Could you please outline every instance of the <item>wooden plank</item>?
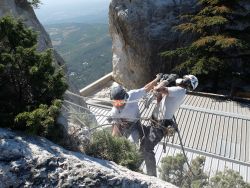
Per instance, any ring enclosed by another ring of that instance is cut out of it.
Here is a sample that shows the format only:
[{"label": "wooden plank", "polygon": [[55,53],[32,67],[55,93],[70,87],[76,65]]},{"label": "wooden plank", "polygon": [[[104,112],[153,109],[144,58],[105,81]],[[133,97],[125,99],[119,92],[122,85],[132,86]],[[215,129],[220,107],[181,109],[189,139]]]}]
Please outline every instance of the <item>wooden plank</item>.
[{"label": "wooden plank", "polygon": [[233,118],[229,117],[228,122],[227,132],[226,143],[225,153],[224,156],[226,157],[230,157],[231,151],[232,136],[233,124]]},{"label": "wooden plank", "polygon": [[98,80],[92,83],[79,91],[82,96],[87,96],[92,95],[98,90],[104,86],[102,85],[109,84],[107,83],[113,80],[113,74],[112,72],[104,76]]},{"label": "wooden plank", "polygon": [[182,135],[181,133],[182,139],[182,141],[184,145],[185,145],[189,144],[187,142],[188,137],[192,136],[190,134],[190,133],[193,128],[192,124],[193,125],[191,122],[192,122],[194,118],[193,116],[194,112],[190,110],[189,109],[187,114],[188,120],[185,125],[185,130],[184,128]]},{"label": "wooden plank", "polygon": [[236,107],[238,107],[237,103],[233,101],[233,105],[234,113],[238,113],[238,108]]},{"label": "wooden plank", "polygon": [[[241,165],[233,163],[232,165],[232,169],[235,171],[240,173],[240,166]],[[240,175],[241,175],[242,174],[240,174]]]},{"label": "wooden plank", "polygon": [[206,131],[207,126],[206,122],[207,123],[208,114],[202,113],[202,117],[201,117],[199,133],[197,136],[198,140],[197,138],[197,149],[201,150],[203,145],[204,145],[205,129]]},{"label": "wooden plank", "polygon": [[234,102],[232,101],[230,101],[229,107],[230,111],[228,112],[234,113]]},{"label": "wooden plank", "polygon": [[206,151],[207,151],[208,145],[208,141],[210,136],[211,136],[210,132],[211,128],[212,114],[207,114],[208,116],[207,120],[205,124],[205,129],[204,127],[205,131],[203,141],[204,145],[203,143],[201,150]]},{"label": "wooden plank", "polygon": [[[250,162],[250,121],[246,121],[246,129],[247,127],[246,134],[246,161],[249,162]],[[250,171],[249,172],[250,174]]]},{"label": "wooden plank", "polygon": [[203,124],[204,117],[204,113],[199,113],[199,117],[198,121],[195,122],[195,126],[196,132],[194,133],[194,137],[192,138],[194,138],[190,146],[193,148],[197,148],[196,149],[198,148],[198,144],[201,132],[202,129],[204,125]]},{"label": "wooden plank", "polygon": [[198,97],[197,102],[197,106],[203,108],[204,100],[205,102],[205,97]]},{"label": "wooden plank", "polygon": [[223,152],[225,143],[223,141],[225,138],[224,132],[225,124],[225,118],[227,117],[220,116],[220,120],[221,118],[219,126],[218,139],[218,143],[216,144],[218,144],[216,148],[216,154],[221,155],[224,151]]},{"label": "wooden plank", "polygon": [[241,135],[240,140],[241,138],[240,143],[240,159],[238,160],[245,161],[246,161],[246,150],[247,152],[246,139],[247,139],[246,136],[247,131],[246,124],[246,120],[243,120],[239,119],[241,127]]},{"label": "wooden plank", "polygon": [[[182,121],[183,121],[183,109],[179,108],[175,114],[176,120],[177,125],[180,131],[181,131],[184,125]],[[177,134],[173,134],[175,135],[167,142],[176,143],[177,143],[178,138]]]},{"label": "wooden plank", "polygon": [[213,158],[209,157],[206,157],[206,161],[205,166],[204,168],[210,178],[211,169],[212,161]]},{"label": "wooden plank", "polygon": [[218,100],[218,111],[225,111],[223,108],[223,106],[224,100]]},{"label": "wooden plank", "polygon": [[240,165],[240,173],[243,178],[244,181],[247,181],[247,166]]},{"label": "wooden plank", "polygon": [[[187,115],[188,110],[182,109],[181,108],[178,112],[178,116],[175,117],[178,117],[178,120],[176,120],[178,125],[179,131],[180,129],[180,134],[183,140],[183,138],[186,133],[185,134]],[[175,141],[173,142],[179,144],[179,139],[176,133],[173,139]]]},{"label": "wooden plank", "polygon": [[220,124],[221,116],[216,116],[216,118],[214,130],[212,137],[213,137],[211,151],[212,153],[216,153],[216,151],[218,139],[219,126]]},{"label": "wooden plank", "polygon": [[225,165],[226,161],[222,160],[219,160],[217,172],[221,171],[225,171]]},{"label": "wooden plank", "polygon": [[196,96],[192,95],[191,97],[190,104],[191,106],[195,106]]},{"label": "wooden plank", "polygon": [[212,144],[214,137],[214,133],[216,125],[215,126],[216,118],[218,116],[212,115],[211,127],[210,130],[208,140],[208,146],[206,151],[208,152],[212,152],[212,145],[214,144]]},{"label": "wooden plank", "polygon": [[[97,108],[95,111],[95,115],[104,115],[103,112],[104,111],[100,108]],[[106,117],[102,116],[98,116],[98,120],[100,123],[100,125],[104,123],[103,122],[106,120]],[[107,115],[107,114],[106,113],[106,115]]]},{"label": "wooden plank", "polygon": [[[176,112],[175,116],[177,125],[180,131],[182,131],[183,125],[183,121],[184,117],[183,119],[185,112],[185,110],[178,108],[180,109]],[[169,139],[168,142],[178,143],[179,145],[179,143],[178,139],[177,134],[173,134],[175,135]]]},{"label": "wooden plank", "polygon": [[197,107],[199,103],[198,103],[200,99],[200,96],[196,96],[194,97],[193,106],[196,106]]},{"label": "wooden plank", "polygon": [[156,164],[158,165],[160,163],[162,154],[163,154],[163,145],[159,144],[155,147],[155,154]]},{"label": "wooden plank", "polygon": [[237,118],[236,120],[235,118],[235,123],[237,124],[236,137],[236,143],[235,154],[234,158],[238,160],[240,160],[241,152],[243,151],[241,151],[242,135],[242,125],[243,127],[242,123],[242,119]]},{"label": "wooden plank", "polygon": [[186,146],[191,147],[193,144],[193,142],[195,138],[197,130],[197,126],[199,119],[200,113],[198,112],[194,112],[194,115],[192,119],[192,123],[189,125],[193,125],[193,126],[190,131],[188,135],[187,140],[185,143]]},{"label": "wooden plank", "polygon": [[209,108],[210,102],[210,100],[211,102],[210,97],[206,97],[206,101],[203,105],[203,108]]},{"label": "wooden plank", "polygon": [[222,111],[228,112],[227,111],[227,101],[226,100],[222,102]]},{"label": "wooden plank", "polygon": [[192,95],[186,95],[184,100],[183,104],[190,104],[191,98]]},{"label": "wooden plank", "polygon": [[237,126],[238,128],[236,118],[233,118],[233,123],[231,137],[231,141],[230,154],[230,158],[231,158],[235,159],[236,153],[235,155],[236,151],[237,143],[236,139],[237,135],[236,136],[237,132]]},{"label": "wooden plank", "polygon": [[231,162],[226,161],[225,166],[225,168],[229,169],[233,169],[233,163]]},{"label": "wooden plank", "polygon": [[219,154],[223,156],[225,156],[225,155],[227,144],[228,128],[229,117],[222,117],[222,121],[221,124],[223,124],[223,130],[220,132],[222,133],[221,140],[221,145]]},{"label": "wooden plank", "polygon": [[211,165],[210,172],[210,176],[214,176],[216,173],[218,169],[219,164],[219,160],[215,158],[213,158]]},{"label": "wooden plank", "polygon": [[248,167],[247,170],[247,182],[250,182],[250,167]]},{"label": "wooden plank", "polygon": [[206,107],[204,108],[209,109],[211,110],[212,108],[213,99],[210,97],[209,98],[209,101]]},{"label": "wooden plank", "polygon": [[225,104],[226,105],[225,110],[226,112],[230,112],[229,107],[229,103],[231,103],[227,100],[226,99]]},{"label": "wooden plank", "polygon": [[250,114],[250,104],[245,104],[245,108],[244,106],[245,110],[245,114],[249,114],[248,115]]}]

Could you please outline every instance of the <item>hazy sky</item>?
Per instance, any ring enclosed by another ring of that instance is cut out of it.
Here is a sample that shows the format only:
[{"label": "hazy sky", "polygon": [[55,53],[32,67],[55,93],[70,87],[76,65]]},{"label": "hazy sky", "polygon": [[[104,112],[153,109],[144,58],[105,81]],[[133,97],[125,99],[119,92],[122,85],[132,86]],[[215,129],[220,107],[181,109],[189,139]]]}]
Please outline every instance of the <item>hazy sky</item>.
[{"label": "hazy sky", "polygon": [[65,20],[77,17],[84,16],[103,14],[103,15],[108,14],[108,8],[110,0],[41,0],[42,4],[41,3],[40,8],[35,10],[36,13],[40,21],[44,23],[49,22],[51,22],[59,20]]},{"label": "hazy sky", "polygon": [[102,5],[106,4],[110,2],[110,0],[41,0],[42,3],[41,8],[44,9],[42,8],[53,7],[58,7],[65,6],[69,5],[67,6],[72,6],[74,3],[77,7],[77,5],[81,6],[83,5],[87,7],[93,7],[97,5]]}]

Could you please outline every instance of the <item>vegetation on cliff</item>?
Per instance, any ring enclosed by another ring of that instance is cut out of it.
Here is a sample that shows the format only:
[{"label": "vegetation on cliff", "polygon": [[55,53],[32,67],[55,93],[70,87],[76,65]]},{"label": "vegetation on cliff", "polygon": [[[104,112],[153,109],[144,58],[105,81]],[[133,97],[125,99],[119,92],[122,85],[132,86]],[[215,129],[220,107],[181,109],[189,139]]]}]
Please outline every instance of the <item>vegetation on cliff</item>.
[{"label": "vegetation on cliff", "polygon": [[48,134],[48,130],[53,127],[60,108],[60,100],[67,87],[62,70],[57,71],[52,64],[52,55],[50,50],[40,53],[36,51],[37,39],[37,34],[23,24],[21,20],[16,20],[12,17],[7,16],[0,18],[0,100],[1,107],[0,112],[0,127],[10,127],[14,129],[23,130],[36,134],[45,136]]},{"label": "vegetation on cliff", "polygon": [[116,162],[116,163],[135,171],[139,171],[139,168],[142,162],[142,156],[133,144],[129,142],[126,138],[112,136],[109,132],[103,131],[99,131],[94,134],[92,139],[90,143],[87,147],[86,150],[86,154],[87,154],[91,156],[103,159]]},{"label": "vegetation on cliff", "polygon": [[183,154],[178,154],[175,156],[169,156],[163,157],[161,161],[160,174],[160,178],[177,186],[183,188],[197,187],[198,188],[203,187],[212,188],[216,187],[217,188],[229,188],[233,187],[242,188],[250,188],[250,184],[244,181],[242,176],[237,172],[226,168],[224,172],[217,172],[214,176],[209,179],[209,177],[204,171],[205,157],[197,157],[191,161],[190,167],[191,165],[192,173],[187,167],[185,158]]},{"label": "vegetation on cliff", "polygon": [[40,3],[41,5],[41,0],[28,0],[28,3],[35,8],[38,8],[39,6]]},{"label": "vegetation on cliff", "polygon": [[214,92],[224,84],[225,89],[229,90],[231,86],[231,82],[236,78],[249,81],[250,68],[249,64],[250,52],[250,27],[247,26],[250,24],[250,12],[240,4],[245,2],[242,0],[198,0],[199,4],[198,11],[192,14],[182,16],[183,23],[182,23],[174,28],[181,31],[184,33],[188,33],[196,39],[190,44],[184,44],[179,48],[164,52],[163,55],[167,57],[172,57],[176,56],[181,58],[182,63],[177,66],[176,70],[181,74],[191,73],[197,75],[201,78],[201,84],[205,85],[209,78],[213,83],[213,90]]}]

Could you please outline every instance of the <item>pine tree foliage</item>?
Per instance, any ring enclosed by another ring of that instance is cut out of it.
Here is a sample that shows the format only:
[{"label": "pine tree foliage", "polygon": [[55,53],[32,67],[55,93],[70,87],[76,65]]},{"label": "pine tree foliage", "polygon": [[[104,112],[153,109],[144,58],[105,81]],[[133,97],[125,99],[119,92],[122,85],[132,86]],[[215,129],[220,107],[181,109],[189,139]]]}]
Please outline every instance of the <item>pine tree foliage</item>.
[{"label": "pine tree foliage", "polygon": [[94,133],[93,137],[90,143],[86,148],[85,150],[86,154],[90,155],[91,156],[103,159],[116,162],[116,163],[135,171],[139,171],[140,164],[142,163],[142,156],[133,144],[129,142],[126,138],[119,137],[115,137],[110,134],[110,132],[104,131],[100,131],[95,133]]},{"label": "pine tree foliage", "polygon": [[196,39],[192,43],[173,50],[169,50],[162,53],[163,56],[170,57],[179,57],[183,62],[175,68],[181,74],[191,73],[197,75],[202,75],[208,78],[214,78],[216,82],[221,76],[225,80],[226,78],[231,80],[234,72],[240,71],[242,78],[246,78],[250,73],[250,31],[250,10],[246,9],[240,4],[246,2],[243,0],[198,0],[199,4],[199,10],[192,14],[182,16],[183,23],[175,27],[175,29],[196,36]]},{"label": "pine tree foliage", "polygon": [[211,178],[209,185],[209,188],[220,187],[227,188],[231,188],[233,187],[238,188],[250,188],[250,184],[244,181],[243,178],[239,173],[229,169],[227,169],[223,172],[217,172],[215,176]]},{"label": "pine tree foliage", "polygon": [[175,185],[182,188],[200,188],[204,187],[211,188],[250,188],[250,184],[244,181],[242,176],[237,172],[227,168],[224,172],[217,172],[214,176],[209,179],[209,177],[204,171],[205,157],[197,157],[191,161],[191,164],[190,164],[193,174],[191,172],[187,167],[185,163],[185,159],[183,154],[178,154],[175,156],[167,156],[163,158],[162,157],[160,169],[160,178]]},{"label": "pine tree foliage", "polygon": [[208,184],[208,177],[203,171],[204,166],[205,162],[205,158],[203,157],[196,157],[198,158],[192,160],[191,165],[192,171],[194,174],[194,176],[191,172],[187,167],[185,158],[183,154],[178,154],[175,156],[167,156],[161,159],[161,166],[159,170],[161,179],[162,179],[175,185],[182,188],[197,187],[203,187]]},{"label": "pine tree foliage", "polygon": [[[51,49],[41,53],[36,51],[37,37],[38,35],[24,25],[21,20],[16,21],[13,17],[7,16],[0,19],[0,103],[1,107],[0,112],[0,127],[10,127],[18,129],[30,130],[30,126],[34,128],[39,125],[30,122],[33,117],[39,117],[34,122],[40,118],[41,120],[40,125],[48,126],[53,125],[53,121],[47,121],[46,118],[55,118],[55,112],[51,113],[53,107],[58,109],[60,105],[56,102],[52,103],[58,99],[62,99],[62,96],[67,87],[66,81],[63,75],[62,70],[56,71],[52,64],[52,54]],[[40,112],[48,115],[49,117],[39,114]],[[36,133],[40,133],[39,128]]]}]

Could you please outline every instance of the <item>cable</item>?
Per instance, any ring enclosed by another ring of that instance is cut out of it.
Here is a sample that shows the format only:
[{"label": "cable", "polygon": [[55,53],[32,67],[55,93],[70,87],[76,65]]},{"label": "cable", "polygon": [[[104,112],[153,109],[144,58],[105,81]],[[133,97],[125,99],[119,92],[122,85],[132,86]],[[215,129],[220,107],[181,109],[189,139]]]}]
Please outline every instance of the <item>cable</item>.
[{"label": "cable", "polygon": [[[84,97],[71,92],[71,91],[68,90],[64,93],[69,94],[75,96],[84,100],[93,100],[101,102],[107,102],[111,104],[113,103],[113,100],[105,99],[96,98],[92,97]],[[125,104],[134,103],[139,103],[137,102],[144,100],[142,99],[137,99],[139,100],[124,101]]]},{"label": "cable", "polygon": [[[80,114],[84,115],[97,116],[109,117],[111,116],[99,114],[93,114],[84,112],[80,113],[70,112],[66,112],[70,114],[80,115]],[[81,108],[85,110],[88,110],[89,112],[90,109],[79,105],[74,103],[67,100],[64,100],[64,102],[68,103],[77,107]],[[147,121],[151,120],[150,118],[146,117],[142,117],[138,118],[130,118],[130,120],[138,121],[139,120],[143,120]],[[120,117],[111,117],[114,119],[120,119]],[[65,107],[65,109],[69,111],[69,109],[66,109]]]},{"label": "cable", "polygon": [[177,125],[175,116],[173,117],[175,125],[174,123],[174,125],[179,138],[180,143],[182,150],[184,156],[188,167],[193,176],[195,176],[195,174],[194,174],[190,165],[188,161],[188,159],[186,155],[182,141],[182,138],[181,138],[179,129]]},{"label": "cable", "polygon": [[[185,151],[182,141],[181,135],[177,125],[175,115],[173,118],[174,120],[176,132],[177,132],[180,143],[180,145],[188,167],[193,176],[195,176],[189,163]],[[83,97],[73,93],[69,91],[66,92],[66,93],[76,96],[85,100],[88,99],[90,99],[103,102],[112,102],[111,100],[107,100],[99,99],[88,97]],[[161,127],[160,123],[152,119],[152,118],[141,117],[139,118],[132,118],[133,120],[142,121],[140,120],[150,121],[154,121],[155,125]],[[83,115],[95,116],[110,117],[110,116],[100,114],[96,114],[84,113],[80,113],[68,112],[66,113],[78,115],[84,114]],[[65,102],[83,109],[89,111],[90,109],[79,105],[66,100],[64,100]],[[108,125],[112,125],[112,123],[106,123],[93,128],[89,129],[90,132],[97,129]],[[133,101],[127,101],[124,103],[133,103],[137,102],[137,103],[141,100],[135,100]],[[63,107],[68,111],[70,110],[64,106]],[[142,130],[145,136],[144,130],[142,126]],[[146,109],[144,107],[144,109],[140,114]],[[150,97],[150,95],[147,95],[147,97]],[[162,111],[158,113],[163,113]],[[114,117],[113,119],[115,119]],[[190,176],[189,178],[191,178]],[[79,119],[78,120],[79,122]]]}]

